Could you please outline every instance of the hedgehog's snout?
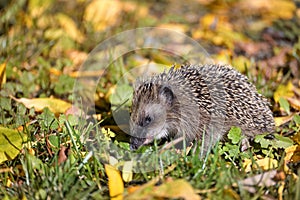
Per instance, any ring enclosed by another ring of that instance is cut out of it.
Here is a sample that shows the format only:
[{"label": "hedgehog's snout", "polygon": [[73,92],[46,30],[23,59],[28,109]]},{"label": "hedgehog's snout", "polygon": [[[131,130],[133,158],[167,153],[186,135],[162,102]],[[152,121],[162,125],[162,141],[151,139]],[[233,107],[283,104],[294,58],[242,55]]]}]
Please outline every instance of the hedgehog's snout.
[{"label": "hedgehog's snout", "polygon": [[139,148],[139,147],[143,145],[146,139],[145,129],[137,125],[131,121],[130,126],[130,135],[131,133],[130,141],[130,150],[135,150]]},{"label": "hedgehog's snout", "polygon": [[130,139],[130,150],[134,150],[138,149],[141,145],[143,145],[146,139],[147,138],[140,138],[132,136]]}]

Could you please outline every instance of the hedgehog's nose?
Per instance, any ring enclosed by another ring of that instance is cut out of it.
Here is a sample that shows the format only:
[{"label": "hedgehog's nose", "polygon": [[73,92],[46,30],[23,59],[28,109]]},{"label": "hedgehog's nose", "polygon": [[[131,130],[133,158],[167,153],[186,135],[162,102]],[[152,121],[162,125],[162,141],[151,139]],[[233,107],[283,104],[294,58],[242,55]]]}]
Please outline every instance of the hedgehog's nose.
[{"label": "hedgehog's nose", "polygon": [[130,150],[135,150],[139,148],[144,142],[146,139],[147,138],[143,138],[133,137],[133,135],[130,139]]}]

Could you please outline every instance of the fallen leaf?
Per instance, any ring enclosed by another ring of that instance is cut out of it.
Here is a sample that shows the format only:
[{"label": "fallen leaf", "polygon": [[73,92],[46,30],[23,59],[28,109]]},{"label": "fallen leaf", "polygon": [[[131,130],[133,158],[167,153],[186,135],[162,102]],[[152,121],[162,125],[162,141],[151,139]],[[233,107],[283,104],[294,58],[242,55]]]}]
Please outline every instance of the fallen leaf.
[{"label": "fallen leaf", "polygon": [[274,117],[275,125],[276,126],[280,126],[292,120],[294,116],[293,113],[292,115],[281,117]]},{"label": "fallen leaf", "polygon": [[284,98],[293,97],[294,95],[293,89],[294,87],[291,81],[289,81],[286,85],[280,84],[282,85],[279,85],[274,93],[274,96],[273,96],[276,103],[278,103],[281,96],[282,97],[286,97]]},{"label": "fallen leaf", "polygon": [[294,3],[292,1],[280,0],[272,1],[274,0],[263,0],[265,1],[257,0],[242,0],[244,1],[239,1],[237,4],[239,8],[240,8],[244,15],[254,15],[258,13],[263,13],[263,17],[266,22],[270,23],[274,20],[281,18],[286,19],[290,19],[294,16],[294,12],[296,8]]},{"label": "fallen leaf", "polygon": [[252,159],[245,159],[243,162],[243,167],[244,167],[246,172],[249,172],[253,170],[251,169],[263,168],[261,169],[267,170],[276,168],[278,165],[278,161],[274,159],[266,157],[267,158],[262,158],[262,159],[255,157],[255,162],[254,164]]},{"label": "fallen leaf", "polygon": [[29,109],[33,107],[34,108],[36,112],[41,112],[44,108],[48,107],[51,112],[55,114],[65,113],[65,112],[73,105],[69,103],[59,99],[51,98],[35,98],[31,99],[23,98],[18,99],[14,97],[11,96],[11,98],[18,102],[23,104]]},{"label": "fallen leaf", "polygon": [[102,31],[111,26],[115,25],[117,22],[119,18],[119,16],[122,10],[122,7],[120,2],[116,0],[115,1],[105,0],[93,0],[86,8],[84,13],[84,17],[83,17],[85,21],[90,23],[96,32],[97,31]]},{"label": "fallen leaf", "polygon": [[174,199],[182,198],[186,200],[199,200],[200,198],[200,196],[196,194],[192,186],[186,180],[182,179],[178,179],[178,180],[171,181],[161,185],[155,188],[153,192],[154,194],[154,196],[159,197],[165,198]]},{"label": "fallen leaf", "polygon": [[299,147],[298,145],[295,145],[291,146],[285,149],[285,154],[286,152],[285,159],[284,157],[285,164],[291,161],[292,157],[293,156],[295,152]]},{"label": "fallen leaf", "polygon": [[176,199],[195,200],[201,200],[200,196],[196,193],[192,186],[185,180],[184,179],[172,180],[167,181],[159,186],[155,186],[158,180],[156,179],[155,179],[143,185],[138,188],[136,187],[133,189],[129,191],[133,192],[128,195],[127,195],[125,199]]},{"label": "fallen leaf", "polygon": [[252,41],[247,41],[249,42],[237,42],[236,45],[235,49],[238,51],[242,51],[241,52],[246,54],[247,57],[260,56],[263,54],[267,54],[266,53],[271,51],[271,48],[269,44],[265,42],[261,42],[257,43]]},{"label": "fallen leaf", "polygon": [[65,34],[74,40],[79,43],[82,43],[84,39],[84,36],[77,27],[74,21],[68,16],[62,13],[60,13],[55,16],[55,17],[57,21],[60,25],[64,31],[64,35]]},{"label": "fallen leaf", "polygon": [[279,50],[279,51],[276,55],[272,57],[267,60],[268,66],[275,68],[277,67],[281,67],[285,65],[286,65],[287,61],[287,57],[290,53],[292,50],[290,48],[286,47],[284,48]]},{"label": "fallen leaf", "polygon": [[277,183],[272,179],[276,176],[277,172],[276,170],[272,170],[267,172],[250,177],[247,178],[238,182],[238,186],[239,185],[245,190],[246,190],[251,193],[255,193],[256,191],[256,187],[259,186],[263,186],[268,187],[273,186]]},{"label": "fallen leaf", "polygon": [[[294,142],[299,145],[300,145],[300,131],[299,131],[291,137]],[[300,119],[300,116],[299,117]],[[300,123],[299,124],[300,126]]]},{"label": "fallen leaf", "polygon": [[34,18],[40,17],[46,10],[48,10],[52,3],[52,0],[31,0],[29,1],[28,2],[28,10],[30,14],[31,17]]},{"label": "fallen leaf", "polygon": [[256,160],[256,164],[264,170],[266,170],[273,169],[278,167],[278,161],[274,159],[270,158],[265,158],[261,159],[257,161]]},{"label": "fallen leaf", "polygon": [[0,90],[3,84],[4,85],[6,82],[6,62],[5,62],[1,64],[0,65]]},{"label": "fallen leaf", "polygon": [[15,130],[7,128],[1,127],[0,128],[0,163],[1,163],[7,160],[11,160],[15,158],[19,153],[22,148],[22,144],[25,139],[26,141],[26,135],[22,134],[19,132]]},{"label": "fallen leaf", "polygon": [[[72,61],[73,65],[72,70],[76,69],[80,69],[78,68],[87,60],[88,56],[89,55],[85,52],[76,50],[71,49],[73,50],[67,50],[66,54],[68,58]],[[69,73],[69,72],[65,70],[71,69],[67,67],[65,68],[64,69],[64,73]]]},{"label": "fallen leaf", "polygon": [[133,161],[125,161],[124,164],[122,171],[122,180],[123,178],[124,182],[128,182],[132,181],[133,174],[132,170],[133,166]]},{"label": "fallen leaf", "polygon": [[86,77],[101,77],[104,73],[106,71],[102,70],[98,70],[96,71],[78,71],[72,72],[69,74],[70,76],[75,78]]},{"label": "fallen leaf", "polygon": [[226,16],[209,13],[205,15],[200,19],[199,24],[199,28],[195,31],[193,33],[193,38],[197,39],[201,39],[211,41],[216,45],[224,45],[231,49],[235,46],[235,42],[246,41],[247,41],[247,37],[246,37],[240,32],[235,31],[233,27],[233,24],[229,22],[229,18]]},{"label": "fallen leaf", "polygon": [[251,61],[247,58],[244,56],[236,56],[238,57],[234,57],[234,60],[233,58],[232,63],[235,68],[236,69],[240,72],[244,73],[246,69],[246,67],[249,68],[251,67]]},{"label": "fallen leaf", "polygon": [[69,148],[64,146],[61,146],[60,151],[59,149],[58,162],[57,160],[58,164],[64,163],[67,159],[68,157],[67,153]]},{"label": "fallen leaf", "polygon": [[291,106],[292,107],[296,110],[300,111],[300,100],[295,98],[287,98],[288,101]]},{"label": "fallen leaf", "polygon": [[49,73],[52,75],[59,76],[62,74],[61,70],[56,69],[56,68],[53,67],[49,69]]},{"label": "fallen leaf", "polygon": [[111,200],[121,200],[123,199],[124,185],[119,171],[112,166],[107,164],[105,164],[105,171],[108,177],[108,183],[109,193]]}]

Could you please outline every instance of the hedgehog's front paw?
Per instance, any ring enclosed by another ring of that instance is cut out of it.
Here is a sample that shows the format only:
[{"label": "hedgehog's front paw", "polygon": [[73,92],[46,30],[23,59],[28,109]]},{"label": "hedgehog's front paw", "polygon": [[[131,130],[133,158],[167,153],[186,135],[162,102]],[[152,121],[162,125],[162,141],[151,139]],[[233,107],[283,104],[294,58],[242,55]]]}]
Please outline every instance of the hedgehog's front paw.
[{"label": "hedgehog's front paw", "polygon": [[243,152],[250,148],[251,146],[249,142],[249,139],[246,137],[245,136],[242,140],[241,148],[241,152]]}]

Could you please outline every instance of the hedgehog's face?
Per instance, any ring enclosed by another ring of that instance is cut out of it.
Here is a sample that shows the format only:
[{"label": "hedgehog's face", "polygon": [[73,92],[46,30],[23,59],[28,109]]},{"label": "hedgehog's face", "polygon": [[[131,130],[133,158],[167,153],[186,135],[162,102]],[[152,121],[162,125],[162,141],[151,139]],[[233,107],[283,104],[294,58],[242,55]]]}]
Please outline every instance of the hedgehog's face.
[{"label": "hedgehog's face", "polygon": [[152,84],[142,85],[143,88],[138,88],[134,94],[132,107],[132,111],[130,121],[130,128],[131,136],[130,145],[131,149],[136,149],[141,146],[153,142],[155,139],[158,140],[162,138],[168,137],[167,124],[167,113],[171,106],[174,98],[172,91],[167,87],[159,87]]}]

